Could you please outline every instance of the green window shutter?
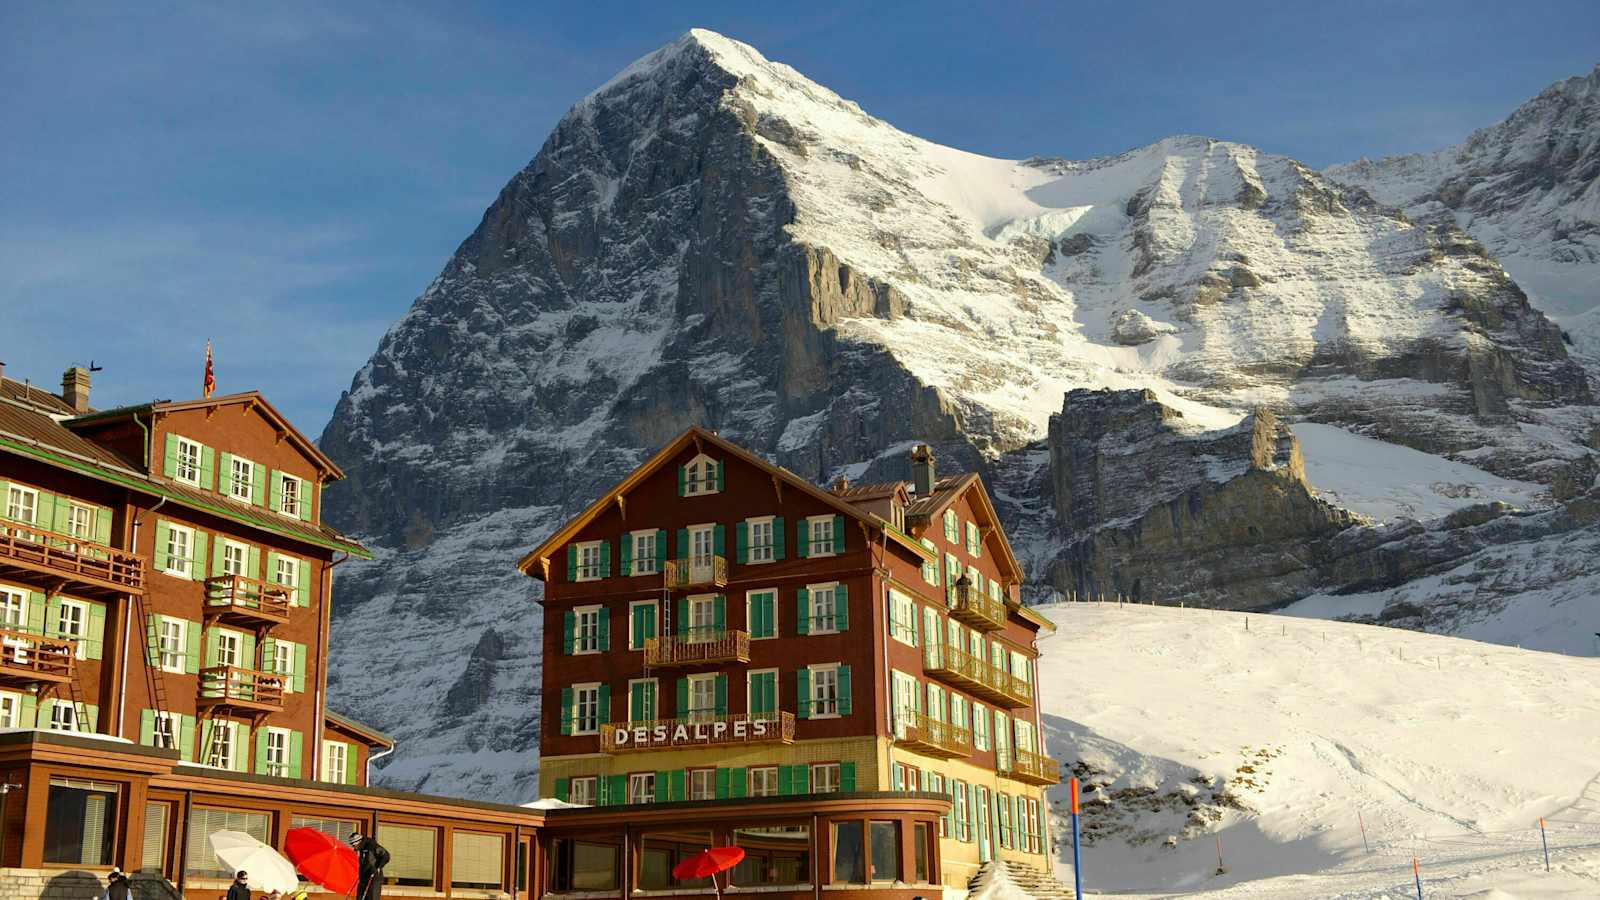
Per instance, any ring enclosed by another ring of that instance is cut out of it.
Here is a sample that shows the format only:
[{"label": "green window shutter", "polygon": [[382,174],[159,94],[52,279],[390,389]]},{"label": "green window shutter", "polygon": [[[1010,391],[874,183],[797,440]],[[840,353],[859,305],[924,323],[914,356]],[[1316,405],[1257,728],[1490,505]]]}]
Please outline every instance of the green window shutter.
[{"label": "green window shutter", "polygon": [[38,723],[38,699],[30,693],[22,693],[21,698],[21,721],[23,727],[36,727]]},{"label": "green window shutter", "polygon": [[194,544],[189,569],[191,581],[204,581],[207,577],[204,563],[207,557],[207,545],[209,538],[208,533],[195,529],[193,538]]},{"label": "green window shutter", "polygon": [[810,793],[810,767],[805,763],[794,766],[794,774],[793,778],[795,793],[800,794]]},{"label": "green window shutter", "polygon": [[728,777],[729,793],[730,798],[743,798],[747,796],[748,780],[748,770],[743,767],[730,768]]},{"label": "green window shutter", "polygon": [[[251,728],[241,723],[237,723],[236,727],[239,738],[238,746],[242,748],[250,747]],[[248,772],[246,754],[242,752],[235,754],[233,771]]]},{"label": "green window shutter", "polygon": [[255,636],[250,634],[244,634],[242,641],[242,655],[244,662],[243,668],[259,669],[256,647],[257,640]]},{"label": "green window shutter", "polygon": [[264,465],[257,463],[253,465],[251,489],[251,504],[256,505],[264,505],[265,501],[266,475],[266,469]]},{"label": "green window shutter", "polygon": [[715,463],[716,481],[716,488],[719,492],[725,490],[725,462],[720,461]]},{"label": "green window shutter", "polygon": [[630,606],[630,638],[629,645],[630,649],[642,649],[645,644],[645,611],[649,608],[644,606]]},{"label": "green window shutter", "polygon": [[163,464],[163,474],[169,478],[175,478],[177,473],[178,445],[179,438],[176,434],[168,433],[165,437],[165,444]]},{"label": "green window shutter", "polygon": [[100,544],[109,546],[111,542],[112,510],[102,507],[96,507],[94,516],[95,541]]},{"label": "green window shutter", "polygon": [[646,720],[644,706],[644,690],[647,686],[643,683],[634,683],[629,685],[629,722],[640,722]]},{"label": "green window shutter", "polygon": [[839,665],[837,672],[838,708],[840,716],[850,716],[852,709],[851,670],[850,665]]},{"label": "green window shutter", "polygon": [[689,541],[687,528],[679,528],[676,534],[676,541],[675,558],[686,559],[689,555]]},{"label": "green window shutter", "polygon": [[675,801],[682,801],[686,798],[685,783],[685,773],[683,769],[676,769],[671,771],[670,775],[671,789],[671,798]]},{"label": "green window shutter", "polygon": [[200,486],[208,490],[215,490],[217,486],[216,477],[216,452],[212,447],[201,445],[201,471],[200,476],[201,482]]},{"label": "green window shutter", "polygon": [[[261,658],[263,662],[262,671],[277,673],[276,662],[276,645],[281,641],[272,637],[267,637],[261,643]],[[283,641],[285,645],[292,646],[291,642]]]},{"label": "green window shutter", "polygon": [[299,516],[302,521],[312,521],[312,507],[313,501],[311,483],[303,479],[297,479],[300,487],[299,500]]},{"label": "green window shutter", "polygon": [[[185,635],[186,641],[184,666],[186,674],[195,674],[199,671],[201,660],[201,623],[185,621]],[[214,645],[210,650],[214,655]]]},{"label": "green window shutter", "polygon": [[714,628],[719,631],[726,630],[726,595],[719,594],[714,597],[713,603],[714,617]]},{"label": "green window shutter", "polygon": [[849,615],[848,591],[846,584],[840,583],[835,588],[835,617],[837,630],[842,632],[847,630],[849,626]]},{"label": "green window shutter", "polygon": [[266,729],[257,729],[256,744],[254,751],[255,767],[255,774],[267,774],[267,743],[268,733]]},{"label": "green window shutter", "polygon": [[778,791],[779,795],[790,795],[794,793],[793,786],[793,768],[787,765],[778,767]]},{"label": "green window shutter", "polygon": [[598,611],[598,631],[599,649],[603,652],[609,651],[609,624],[611,616],[609,608],[603,607]]},{"label": "green window shutter", "polygon": [[666,770],[661,770],[656,772],[655,791],[655,798],[656,802],[669,802],[671,799],[670,780],[670,772]]},{"label": "green window shutter", "polygon": [[686,493],[686,466],[677,466],[676,471],[677,497],[684,497]]},{"label": "green window shutter", "polygon": [[726,673],[718,673],[715,678],[715,695],[716,715],[720,717],[726,716],[728,711],[728,679]]},{"label": "green window shutter", "polygon": [[809,588],[800,588],[797,592],[797,634],[804,635],[809,634],[811,616],[810,595]]},{"label": "green window shutter", "polygon": [[715,555],[725,557],[726,553],[725,526],[721,523],[716,523],[713,527],[713,538],[714,546],[713,551]]},{"label": "green window shutter", "polygon": [[289,734],[289,741],[288,774],[290,778],[299,779],[302,775],[303,735],[299,730],[291,730]]},{"label": "green window shutter", "polygon": [[796,671],[797,703],[798,717],[802,719],[808,719],[811,705],[809,668],[801,667]]},{"label": "green window shutter", "polygon": [[748,563],[749,550],[748,541],[748,522],[741,521],[736,524],[736,552],[735,561],[740,564]]},{"label": "green window shutter", "polygon": [[299,562],[296,569],[297,573],[297,605],[301,607],[309,607],[311,603],[310,581],[313,565],[312,560],[303,558]]},{"label": "green window shutter", "polygon": [[554,797],[564,802],[569,802],[570,792],[570,779],[566,778],[557,778],[554,783]]},{"label": "green window shutter", "polygon": [[601,540],[599,544],[600,568],[601,577],[611,577],[615,574],[611,565],[612,561],[611,548],[609,540]]},{"label": "green window shutter", "polygon": [[87,637],[85,645],[85,658],[98,660],[102,658],[106,611],[104,607],[97,604],[91,604],[88,608]]},{"label": "green window shutter", "polygon": [[252,546],[247,549],[247,573],[249,577],[256,578],[261,578],[262,573],[261,566],[261,552],[259,547]]},{"label": "green window shutter", "polygon": [[573,730],[573,689],[565,686],[561,691],[560,723],[560,735],[571,735]]},{"label": "green window shutter", "polygon": [[268,488],[269,508],[273,511],[282,512],[281,486],[283,473],[273,468],[270,472]]},{"label": "green window shutter", "polygon": [[196,729],[196,717],[184,714],[178,714],[175,727],[181,759],[186,762],[194,762],[194,740]]},{"label": "green window shutter", "polygon": [[83,704],[84,722],[87,731],[94,732],[99,732],[99,706],[92,704]]},{"label": "green window shutter", "polygon": [[[57,497],[50,495],[52,511],[50,518],[45,519],[42,508],[39,517],[41,521],[48,521],[50,530],[58,534],[68,534],[70,530],[70,518],[72,507],[71,501],[66,497]],[[44,492],[40,492],[39,497],[40,506],[44,507],[46,495]]]},{"label": "green window shutter", "polygon": [[660,571],[662,567],[662,563],[667,559],[667,533],[665,529],[657,529],[655,545],[655,560],[657,564],[657,570]]},{"label": "green window shutter", "polygon": [[576,613],[568,609],[563,615],[563,654],[570,655],[574,654],[575,642]]},{"label": "green window shutter", "polygon": [[154,542],[154,568],[159,571],[165,571],[169,565],[168,543],[169,537],[169,523],[164,520],[158,519],[156,524]]},{"label": "green window shutter", "polygon": [[612,805],[625,805],[627,801],[627,774],[616,774],[609,777]]},{"label": "green window shutter", "polygon": [[578,577],[577,554],[577,549],[575,544],[568,544],[566,552],[566,572],[568,581],[576,581]]},{"label": "green window shutter", "polygon": [[852,761],[840,762],[840,773],[839,788],[841,792],[853,792],[857,790],[856,779],[856,763]]},{"label": "green window shutter", "polygon": [[633,540],[630,534],[625,533],[619,538],[620,562],[620,572],[623,577],[630,577],[634,575],[632,563],[632,550]]},{"label": "green window shutter", "polygon": [[773,526],[773,557],[776,561],[785,559],[785,549],[786,545],[784,521],[781,517],[774,517]]},{"label": "green window shutter", "polygon": [[611,692],[609,684],[603,683],[598,688],[597,722],[602,724],[612,721]]},{"label": "green window shutter", "polygon": [[139,744],[146,746],[154,746],[154,711],[150,709],[143,709],[140,715],[140,731]]},{"label": "green window shutter", "polygon": [[278,561],[282,555],[274,551],[268,551],[267,556],[267,564],[266,575],[269,582],[277,583],[278,573]]},{"label": "green window shutter", "polygon": [[808,558],[809,554],[810,529],[806,518],[799,518],[797,521],[797,533],[796,540],[797,552],[796,554],[797,558]]},{"label": "green window shutter", "polygon": [[345,742],[346,752],[345,783],[349,785],[360,785],[366,769],[361,764],[359,760],[358,744]]},{"label": "green window shutter", "polygon": [[212,548],[211,557],[209,563],[210,567],[209,571],[211,576],[218,577],[224,575],[224,557],[225,545],[223,540],[219,539],[212,543]]},{"label": "green window shutter", "polygon": [[[218,457],[220,471],[223,479],[216,486],[218,492],[231,496],[232,460],[232,454],[225,452],[221,452]],[[202,475],[202,486],[208,488],[212,486],[210,479]],[[204,459],[206,450],[202,449],[202,460]]]},{"label": "green window shutter", "polygon": [[687,598],[681,597],[677,599],[675,612],[676,626],[673,632],[679,636],[685,636],[688,632],[688,627],[689,619]]},{"label": "green window shutter", "polygon": [[730,795],[730,770],[722,767],[715,768],[714,779],[714,793],[715,799],[728,799]]},{"label": "green window shutter", "polygon": [[305,689],[307,658],[307,646],[302,643],[295,643],[293,656],[294,662],[294,669],[292,677],[293,689],[296,693],[304,693]]},{"label": "green window shutter", "polygon": [[63,602],[59,596],[49,596],[44,605],[45,611],[44,627],[42,633],[47,636],[52,637],[58,636],[58,628],[60,621],[60,610]]},{"label": "green window shutter", "polygon": [[833,547],[832,549],[835,554],[842,554],[845,550],[846,541],[845,534],[845,518],[841,515],[835,515],[833,526]]},{"label": "green window shutter", "polygon": [[687,716],[689,707],[689,681],[687,677],[678,677],[676,684],[676,700],[675,717],[680,719]]}]

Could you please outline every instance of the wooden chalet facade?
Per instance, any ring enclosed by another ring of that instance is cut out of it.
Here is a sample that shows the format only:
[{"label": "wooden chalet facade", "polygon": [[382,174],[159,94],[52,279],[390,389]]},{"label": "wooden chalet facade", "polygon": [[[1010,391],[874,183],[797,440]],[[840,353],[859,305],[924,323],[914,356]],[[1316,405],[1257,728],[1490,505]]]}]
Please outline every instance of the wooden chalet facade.
[{"label": "wooden chalet facade", "polygon": [[[685,888],[663,875],[676,845],[699,846],[721,837],[764,851],[782,828],[809,828],[804,862],[830,890],[861,888],[877,896],[922,895],[943,885],[961,889],[983,861],[1000,858],[1047,866],[1045,787],[1060,780],[1055,764],[1042,753],[1035,690],[1038,631],[1050,625],[1017,602],[1022,573],[978,476],[937,477],[927,447],[914,451],[914,481],[822,489],[705,430],[692,427],[525,557],[519,568],[545,583],[541,745],[541,794],[618,812],[620,822],[686,803],[724,810],[749,827],[715,834],[668,827],[624,845],[599,835],[552,858],[555,888],[635,891]],[[874,794],[883,813],[828,826],[748,817],[769,806]],[[736,874],[734,884],[781,891],[798,866],[785,863]],[[882,805],[894,797],[928,798],[935,803],[901,815]]]}]

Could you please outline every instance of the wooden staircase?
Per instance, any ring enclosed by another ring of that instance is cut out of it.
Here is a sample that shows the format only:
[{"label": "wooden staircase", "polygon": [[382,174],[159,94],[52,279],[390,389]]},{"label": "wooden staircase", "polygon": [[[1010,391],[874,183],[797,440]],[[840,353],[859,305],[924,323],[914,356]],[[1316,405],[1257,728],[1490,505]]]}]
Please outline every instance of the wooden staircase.
[{"label": "wooden staircase", "polygon": [[984,897],[992,893],[998,896],[1006,896],[1008,892],[1001,890],[992,890],[1007,882],[1034,900],[1075,900],[1074,889],[1061,883],[1052,875],[1037,867],[1008,860],[985,862],[968,884],[969,896],[976,898]]}]

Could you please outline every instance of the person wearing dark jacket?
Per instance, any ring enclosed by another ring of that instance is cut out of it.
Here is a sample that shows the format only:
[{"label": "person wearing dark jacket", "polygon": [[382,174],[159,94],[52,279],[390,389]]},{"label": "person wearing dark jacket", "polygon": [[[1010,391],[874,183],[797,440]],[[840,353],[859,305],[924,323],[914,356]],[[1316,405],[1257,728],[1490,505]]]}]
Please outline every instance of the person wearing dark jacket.
[{"label": "person wearing dark jacket", "polygon": [[226,900],[251,900],[251,892],[248,886],[248,879],[246,871],[241,870],[236,873],[235,879],[227,891]]},{"label": "person wearing dark jacket", "polygon": [[106,889],[100,896],[100,900],[131,900],[131,886],[125,874],[118,868],[114,867],[108,875],[108,884]]},{"label": "person wearing dark jacket", "polygon": [[392,858],[387,850],[378,843],[375,838],[358,833],[351,834],[349,841],[358,858],[358,885],[354,900],[381,900],[381,887],[384,879],[383,870]]}]

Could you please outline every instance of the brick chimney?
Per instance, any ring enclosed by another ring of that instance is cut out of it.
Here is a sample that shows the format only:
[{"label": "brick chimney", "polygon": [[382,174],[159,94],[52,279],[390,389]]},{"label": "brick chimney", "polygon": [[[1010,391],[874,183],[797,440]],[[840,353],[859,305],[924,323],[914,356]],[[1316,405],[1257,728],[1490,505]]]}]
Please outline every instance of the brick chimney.
[{"label": "brick chimney", "polygon": [[89,411],[90,377],[89,371],[82,367],[74,366],[66,370],[63,375],[61,396],[64,402],[76,412],[81,413]]},{"label": "brick chimney", "polygon": [[832,485],[832,492],[840,494],[845,492],[849,489],[850,483],[848,477],[840,474],[834,481]]},{"label": "brick chimney", "polygon": [[930,496],[937,479],[935,469],[935,456],[928,444],[918,444],[912,449],[910,456],[913,478],[912,478],[914,493],[920,497]]}]

